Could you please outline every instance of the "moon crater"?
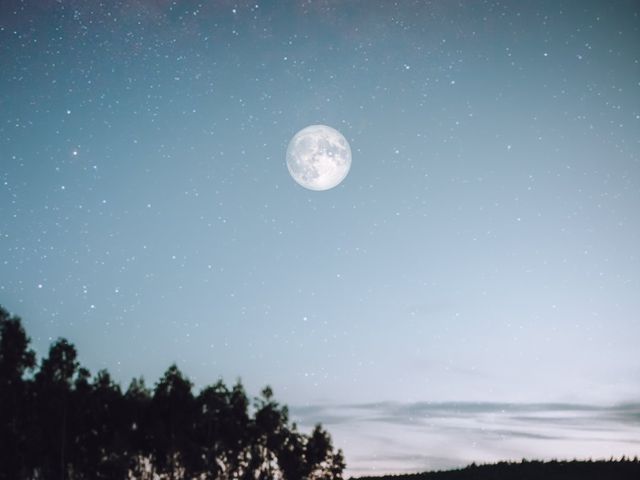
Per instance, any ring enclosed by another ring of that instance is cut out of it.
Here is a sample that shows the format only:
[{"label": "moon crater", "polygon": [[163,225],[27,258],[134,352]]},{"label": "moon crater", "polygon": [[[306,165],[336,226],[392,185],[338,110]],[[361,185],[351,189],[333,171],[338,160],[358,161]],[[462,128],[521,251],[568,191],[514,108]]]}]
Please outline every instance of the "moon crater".
[{"label": "moon crater", "polygon": [[319,191],[331,189],[341,183],[347,175],[351,166],[351,149],[345,137],[338,131],[328,126],[322,125],[313,125],[305,128],[296,133],[288,145],[286,156],[287,166],[290,174],[295,181],[305,188],[312,190]]}]

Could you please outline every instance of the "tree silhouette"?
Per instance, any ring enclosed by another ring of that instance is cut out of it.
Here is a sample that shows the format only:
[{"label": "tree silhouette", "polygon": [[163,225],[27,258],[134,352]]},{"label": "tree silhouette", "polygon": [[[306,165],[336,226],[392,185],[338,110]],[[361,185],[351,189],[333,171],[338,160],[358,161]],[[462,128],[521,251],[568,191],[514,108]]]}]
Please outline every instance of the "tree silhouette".
[{"label": "tree silhouette", "polygon": [[297,428],[295,422],[290,430],[284,431],[284,437],[282,445],[278,453],[278,462],[285,478],[306,478],[310,472],[306,458],[306,442],[304,437],[297,432]]},{"label": "tree silhouette", "polygon": [[36,361],[20,319],[0,307],[0,480],[87,480],[91,479],[188,480],[194,479],[221,480],[241,479],[252,480],[340,480],[345,467],[341,451],[334,452],[329,435],[318,425],[309,437],[298,432],[296,426],[289,424],[288,409],[275,401],[272,390],[267,386],[250,408],[250,402],[240,381],[229,388],[221,381],[206,387],[194,396],[192,383],[175,364],[169,367],[151,391],[142,379],[133,379],[124,394],[105,369],[93,375],[79,364],[75,347],[65,339],[55,340],[33,376],[28,375],[35,369]]},{"label": "tree silhouette", "polygon": [[35,407],[34,416],[39,429],[40,437],[36,443],[40,448],[36,455],[40,461],[44,476],[63,480],[67,478],[69,455],[73,446],[73,432],[70,431],[72,410],[72,387],[79,365],[76,359],[77,355],[75,347],[64,339],[58,339],[50,348],[48,357],[43,360],[39,370],[35,377],[34,391],[35,395],[34,402]]},{"label": "tree silhouette", "polygon": [[28,467],[28,460],[26,456],[29,444],[28,426],[25,422],[28,412],[28,391],[23,381],[23,375],[35,367],[35,353],[28,348],[29,340],[23,328],[19,317],[12,316],[0,306],[0,466],[0,479],[14,479],[25,475]]},{"label": "tree silhouette", "polygon": [[318,424],[314,429],[307,445],[306,454],[306,460],[311,469],[309,475],[309,479],[325,480],[329,480],[337,478],[341,478],[342,471],[344,467],[344,460],[341,450],[334,454],[330,435]]},{"label": "tree silhouette", "polygon": [[151,430],[153,435],[152,444],[152,453],[160,475],[166,475],[169,479],[174,480],[178,471],[188,465],[185,461],[190,457],[192,430],[193,430],[195,401],[191,391],[192,385],[175,364],[170,366],[156,386],[151,403]]},{"label": "tree silhouette", "polygon": [[259,473],[259,478],[272,478],[273,474],[274,466],[277,462],[277,454],[283,447],[288,420],[288,411],[285,407],[281,408],[273,398],[273,393],[270,387],[266,387],[262,392],[260,397],[256,402],[255,406],[256,410],[255,417],[255,431],[254,453],[256,469]]},{"label": "tree silhouette", "polygon": [[150,408],[152,393],[147,387],[143,378],[133,378],[124,396],[123,413],[123,421],[125,428],[125,436],[128,468],[134,478],[144,480],[151,477],[150,469],[147,461],[152,455],[151,446],[151,423]]}]

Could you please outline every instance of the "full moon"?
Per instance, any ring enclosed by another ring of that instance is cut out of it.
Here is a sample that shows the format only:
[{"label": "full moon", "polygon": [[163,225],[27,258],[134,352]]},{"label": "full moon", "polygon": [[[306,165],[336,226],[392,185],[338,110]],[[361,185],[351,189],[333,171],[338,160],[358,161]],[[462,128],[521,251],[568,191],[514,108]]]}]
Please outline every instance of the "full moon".
[{"label": "full moon", "polygon": [[330,189],[341,183],[347,175],[351,166],[351,150],[348,142],[342,134],[329,126],[321,125],[311,125],[297,132],[289,143],[286,154],[287,167],[292,178],[300,185],[310,190],[321,191]]}]

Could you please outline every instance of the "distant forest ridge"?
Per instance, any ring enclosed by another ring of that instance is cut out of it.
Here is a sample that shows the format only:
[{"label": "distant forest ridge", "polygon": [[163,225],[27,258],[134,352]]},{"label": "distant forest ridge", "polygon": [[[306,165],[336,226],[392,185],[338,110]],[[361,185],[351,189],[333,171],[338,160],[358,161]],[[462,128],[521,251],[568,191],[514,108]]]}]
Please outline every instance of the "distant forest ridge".
[{"label": "distant forest ridge", "polygon": [[299,433],[295,424],[290,424],[288,409],[276,402],[269,386],[251,404],[240,381],[230,388],[220,381],[194,394],[191,381],[174,365],[169,367],[153,388],[148,388],[142,378],[133,380],[124,392],[105,369],[93,375],[78,362],[76,348],[64,338],[52,343],[47,356],[38,362],[19,318],[0,307],[0,480],[60,479],[65,480],[187,480],[191,479],[206,480],[341,480],[345,464],[342,451],[334,451],[330,435],[318,424],[310,434]]},{"label": "distant forest ridge", "polygon": [[494,464],[479,465],[473,464],[461,469],[413,474],[357,477],[357,480],[636,480],[640,479],[640,462],[637,457],[630,459],[623,457],[619,460],[613,459],[607,461],[601,460],[596,461],[586,460],[560,461],[554,460],[545,462],[541,461],[501,462]]}]

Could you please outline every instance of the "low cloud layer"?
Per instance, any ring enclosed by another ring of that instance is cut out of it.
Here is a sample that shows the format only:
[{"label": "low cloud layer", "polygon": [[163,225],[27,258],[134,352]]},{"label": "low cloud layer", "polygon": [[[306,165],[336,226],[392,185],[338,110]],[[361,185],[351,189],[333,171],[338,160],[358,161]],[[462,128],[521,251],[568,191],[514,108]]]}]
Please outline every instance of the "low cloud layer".
[{"label": "low cloud layer", "polygon": [[547,403],[518,404],[504,403],[425,402],[405,403],[384,402],[376,403],[324,406],[314,405],[292,408],[292,417],[301,426],[306,428],[320,421],[332,432],[335,444],[345,450],[350,475],[396,473],[452,468],[475,462],[489,462],[508,459],[515,460],[523,458],[605,458],[624,455],[633,456],[640,450],[640,403],[629,403],[606,406]]}]

